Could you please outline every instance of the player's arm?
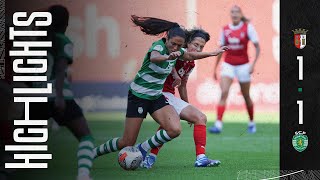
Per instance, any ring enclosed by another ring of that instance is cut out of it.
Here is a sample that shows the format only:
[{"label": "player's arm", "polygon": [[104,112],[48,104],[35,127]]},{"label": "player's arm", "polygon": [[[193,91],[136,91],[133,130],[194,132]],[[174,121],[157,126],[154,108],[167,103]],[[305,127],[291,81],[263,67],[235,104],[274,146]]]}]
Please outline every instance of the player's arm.
[{"label": "player's arm", "polygon": [[179,51],[173,52],[169,54],[171,55],[163,55],[159,53],[161,52],[156,51],[152,51],[150,57],[150,61],[154,63],[156,63],[168,60],[173,60],[181,56],[181,52]]},{"label": "player's arm", "polygon": [[182,57],[182,59],[188,61],[197,60],[213,56],[216,56],[222,53],[227,50],[228,50],[228,47],[227,46],[223,46],[214,51],[210,52],[185,52]]},{"label": "player's arm", "polygon": [[254,61],[253,62],[250,69],[250,74],[253,73],[254,69],[255,66],[257,61],[260,54],[260,47],[257,33],[255,29],[252,24],[249,24],[248,27],[248,36],[251,42],[254,44],[255,48],[255,52],[256,52]]},{"label": "player's arm", "polygon": [[174,79],[174,83],[173,81],[172,85],[175,89],[175,87],[180,87],[181,83],[181,79],[177,72],[175,68],[173,68],[171,73]]},{"label": "player's arm", "polygon": [[178,89],[181,99],[185,101],[185,102],[189,102],[188,99],[187,84],[189,76],[190,75],[187,75],[183,77],[181,83],[181,84],[178,88]]},{"label": "player's arm", "polygon": [[260,53],[260,46],[258,42],[254,43],[254,45],[256,54],[255,52],[255,58],[253,62],[253,65],[254,67],[259,57]]},{"label": "player's arm", "polygon": [[56,79],[55,83],[56,93],[55,105],[59,112],[60,110],[60,112],[64,111],[65,107],[65,103],[63,93],[64,80],[65,76],[65,72],[67,68],[67,60],[63,59],[58,59],[56,63],[55,74],[56,72]]}]

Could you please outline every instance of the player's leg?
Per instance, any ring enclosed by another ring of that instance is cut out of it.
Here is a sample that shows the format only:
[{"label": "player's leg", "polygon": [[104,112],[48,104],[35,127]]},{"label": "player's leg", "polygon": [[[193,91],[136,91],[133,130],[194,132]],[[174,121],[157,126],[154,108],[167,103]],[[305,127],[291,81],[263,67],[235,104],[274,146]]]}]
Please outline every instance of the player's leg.
[{"label": "player's leg", "polygon": [[250,96],[250,82],[245,82],[247,83],[240,83],[241,91],[245,101],[246,105],[246,107],[249,117],[248,132],[251,133],[255,133],[256,131],[256,126],[254,122],[254,106],[252,100]]},{"label": "player's leg", "polygon": [[95,158],[99,156],[120,150],[125,147],[128,146],[133,146],[135,143],[140,130],[140,128],[144,118],[146,117],[148,109],[149,101],[135,96],[129,90],[128,95],[127,108],[124,132],[123,136],[120,138],[113,138],[102,144],[94,149],[95,154]]},{"label": "player's leg", "polygon": [[[164,97],[163,96],[157,100],[153,104],[149,112],[154,120],[156,120],[160,125],[164,129],[158,130],[156,134],[146,141],[139,145],[140,151],[144,153],[143,154],[147,152],[152,148],[154,148],[160,146],[165,143],[170,141],[180,135],[181,131],[181,128],[180,119],[177,113],[173,107],[167,103]],[[149,168],[151,167],[146,167]]]},{"label": "player's leg", "polygon": [[230,87],[235,76],[235,66],[229,64],[225,62],[223,62],[221,66],[221,74],[220,85],[221,93],[219,102],[216,110],[217,112],[217,118],[215,123],[214,126],[213,126],[209,128],[209,132],[214,133],[220,133],[222,130],[223,123],[222,122],[223,115],[225,111],[226,103],[228,96]]},{"label": "player's leg", "polygon": [[[163,93],[163,94],[165,98],[169,103],[169,104],[173,106],[177,113],[180,114],[182,110],[183,109],[189,105],[189,104],[184,101],[180,99],[175,97],[172,93],[164,92]],[[151,149],[149,154],[146,158],[142,165],[142,167],[149,168],[153,166],[156,161],[158,153],[159,153],[161,148],[162,148],[162,145],[159,146]],[[158,131],[164,128],[160,126],[157,131]],[[181,101],[180,103],[178,102]]]},{"label": "player's leg", "polygon": [[247,110],[249,116],[248,131],[250,133],[255,133],[256,131],[256,126],[254,122],[254,106],[252,100],[250,96],[250,89],[251,79],[249,71],[250,67],[250,64],[247,64],[249,63],[238,66],[236,69],[236,75],[239,81],[241,89],[241,91],[245,101]]},{"label": "player's leg", "polygon": [[222,121],[223,115],[225,111],[226,105],[226,103],[231,85],[233,81],[233,79],[229,77],[225,76],[222,76],[220,82],[221,94],[219,103],[217,107],[217,118],[215,123],[214,126],[213,126],[209,128],[209,132],[214,133],[219,133],[222,131],[223,125]]},{"label": "player's leg", "polygon": [[104,143],[94,149],[95,157],[95,158],[103,155],[106,154],[120,150],[125,147],[128,146],[133,146],[136,142],[137,137],[139,133],[140,128],[144,118],[131,118],[127,117],[125,121],[125,125],[124,132],[123,136],[120,138],[114,138],[110,139]]},{"label": "player's leg", "polygon": [[216,166],[220,164],[220,161],[216,160],[211,160],[205,155],[206,151],[206,127],[207,119],[206,115],[202,113],[202,112],[193,106],[189,105],[182,109],[182,110],[180,114],[181,119],[185,120],[193,124],[194,124],[194,129],[193,134],[196,151],[196,157],[195,166],[198,167],[205,167]]},{"label": "player's leg", "polygon": [[[189,104],[185,102],[184,107],[179,106],[178,108],[179,104],[177,104],[176,98],[172,93],[164,92],[163,93],[163,94],[165,98],[169,103],[169,104],[173,106],[176,111],[177,111],[178,115],[181,113],[182,108],[186,107]],[[150,151],[150,152],[149,156],[155,161],[157,156],[159,152],[162,147],[162,145],[155,148],[152,148]],[[164,129],[160,126],[157,130],[158,131],[162,129]]]},{"label": "player's leg", "polygon": [[[53,117],[58,123],[66,126],[73,134],[77,138],[79,142],[77,153],[78,173],[78,179],[85,180],[90,179],[90,172],[93,164],[94,154],[93,150],[94,146],[94,140],[89,129],[87,122],[83,114],[81,109],[74,100],[66,100],[66,108],[63,114],[61,114],[55,111],[53,113]],[[51,108],[53,108],[53,103],[51,103]]]}]

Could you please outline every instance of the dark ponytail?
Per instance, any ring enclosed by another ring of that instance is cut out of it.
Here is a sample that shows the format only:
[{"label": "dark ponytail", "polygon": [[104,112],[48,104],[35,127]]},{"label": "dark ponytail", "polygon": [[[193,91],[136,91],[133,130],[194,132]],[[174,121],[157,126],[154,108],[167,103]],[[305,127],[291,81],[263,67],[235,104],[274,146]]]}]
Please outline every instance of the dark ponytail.
[{"label": "dark ponytail", "polygon": [[249,23],[250,21],[250,19],[246,18],[248,17],[242,16],[241,18],[241,22],[242,21],[246,23]]},{"label": "dark ponytail", "polygon": [[169,39],[173,37],[178,36],[184,38],[186,37],[184,31],[180,26],[178,23],[172,22],[166,20],[150,17],[140,17],[135,15],[131,15],[131,20],[135,25],[139,26],[141,31],[148,35],[153,35],[155,36],[160,35],[166,32]]},{"label": "dark ponytail", "polygon": [[203,38],[207,43],[210,39],[210,37],[209,33],[200,28],[193,28],[195,29],[187,30],[185,31],[186,37],[186,44],[191,42],[197,37]]}]

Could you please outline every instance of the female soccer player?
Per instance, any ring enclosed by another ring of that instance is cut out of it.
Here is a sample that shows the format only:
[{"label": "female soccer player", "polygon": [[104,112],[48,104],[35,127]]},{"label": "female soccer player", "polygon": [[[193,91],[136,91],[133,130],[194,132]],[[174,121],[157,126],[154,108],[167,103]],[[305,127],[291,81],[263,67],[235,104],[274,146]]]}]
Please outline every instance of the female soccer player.
[{"label": "female soccer player", "polygon": [[[85,118],[80,107],[76,103],[68,81],[66,72],[68,67],[73,61],[73,45],[69,38],[65,34],[67,27],[68,27],[69,15],[68,9],[60,5],[56,5],[49,7],[48,12],[50,12],[52,16],[52,23],[49,27],[48,32],[48,36],[54,46],[48,50],[48,70],[46,75],[53,86],[53,93],[49,95],[49,99],[48,103],[34,103],[30,104],[30,118],[35,120],[42,119],[48,119],[51,117],[61,125],[65,125],[74,135],[79,140],[79,144],[77,153],[78,161],[78,180],[90,180],[90,173],[94,156],[93,150],[94,146],[93,140]],[[34,84],[34,86],[41,86],[41,84]]]},{"label": "female soccer player", "polygon": [[[223,114],[225,110],[226,102],[231,84],[235,77],[238,79],[241,89],[242,94],[244,98],[249,116],[248,133],[256,133],[256,126],[254,122],[254,107],[249,93],[250,87],[250,74],[252,74],[260,53],[260,47],[258,41],[258,37],[253,25],[249,23],[248,19],[244,17],[240,7],[235,5],[231,10],[231,15],[232,23],[224,27],[220,37],[220,42],[222,46],[226,45],[231,49],[226,53],[225,57],[225,61],[222,63],[221,80],[220,79],[221,95],[220,100],[217,109],[217,119],[214,126],[208,129],[212,133],[221,133],[223,125],[222,120]],[[247,51],[248,43],[250,41],[254,44],[256,52],[255,58],[252,64],[249,64],[249,60]],[[218,55],[214,70],[214,79],[217,80],[216,70],[222,55]]]},{"label": "female soccer player", "polygon": [[121,138],[114,138],[109,140],[95,149],[96,156],[100,156],[108,153],[117,151],[127,146],[133,146],[135,143],[143,120],[146,116],[148,112],[154,120],[164,128],[156,132],[156,134],[146,141],[138,145],[138,147],[145,159],[147,152],[151,149],[159,146],[179,136],[181,131],[180,119],[177,113],[164,97],[162,91],[165,81],[175,65],[177,58],[189,61],[218,55],[228,49],[226,47],[222,47],[215,51],[211,52],[186,52],[180,48],[185,42],[186,36],[184,30],[176,23],[160,19],[148,17],[140,17],[133,15],[132,18],[132,22],[136,25],[140,27],[141,31],[148,35],[157,35],[166,32],[166,38],[161,39],[153,43],[149,50],[145,55],[143,63],[134,80],[130,86],[128,94],[128,101],[124,133]]},{"label": "female soccer player", "polygon": [[[216,160],[212,160],[208,159],[205,155],[206,139],[206,125],[207,119],[206,115],[196,108],[190,104],[188,102],[187,84],[189,76],[195,66],[194,61],[190,61],[186,62],[178,59],[175,67],[172,72],[167,78],[164,85],[163,94],[168,101],[170,105],[172,105],[180,117],[182,119],[194,124],[194,140],[196,148],[196,156],[195,167],[207,167],[219,165],[220,161]],[[210,39],[210,35],[205,31],[201,29],[193,29],[186,32],[186,52],[202,52],[205,45]],[[151,152],[146,158],[142,165],[146,168],[151,168],[155,161],[161,147],[160,145],[159,147],[151,149]],[[175,92],[175,86],[178,86],[178,88],[181,99],[174,96]],[[159,130],[163,128],[160,127]]]}]

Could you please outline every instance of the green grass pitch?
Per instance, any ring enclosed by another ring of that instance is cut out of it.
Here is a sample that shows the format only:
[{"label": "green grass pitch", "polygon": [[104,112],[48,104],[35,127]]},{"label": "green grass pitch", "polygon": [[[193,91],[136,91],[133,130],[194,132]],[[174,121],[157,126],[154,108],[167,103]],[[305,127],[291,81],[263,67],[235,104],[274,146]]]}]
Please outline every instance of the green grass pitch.
[{"label": "green grass pitch", "polygon": [[[246,112],[226,111],[224,118],[224,126],[223,133],[218,135],[207,134],[207,155],[211,158],[220,160],[222,164],[218,167],[204,168],[194,168],[195,154],[195,149],[193,139],[193,130],[186,122],[182,121],[182,134],[176,139],[164,145],[153,168],[149,170],[143,169],[138,169],[134,171],[125,171],[118,165],[117,158],[118,153],[114,153],[103,156],[95,160],[92,175],[94,180],[119,179],[205,179],[229,180],[232,179],[246,179],[238,176],[240,172],[256,170],[268,170],[279,171],[279,113],[271,112],[257,112],[255,117],[257,124],[257,134],[248,134],[246,130],[248,119]],[[25,179],[68,180],[75,179],[77,171],[76,166],[76,159],[77,141],[67,129],[63,128],[56,132],[52,131],[49,138],[49,150],[53,154],[53,158],[50,162],[48,170],[37,170],[32,173],[25,173],[29,170],[23,171],[18,171],[20,175],[23,174]],[[87,113],[86,115],[97,146],[112,137],[118,137],[122,135],[125,113],[109,112],[107,113]],[[137,142],[142,142],[154,134],[158,126],[149,116],[143,123]],[[212,113],[207,113],[208,117],[208,126],[212,126],[215,115]]]}]

